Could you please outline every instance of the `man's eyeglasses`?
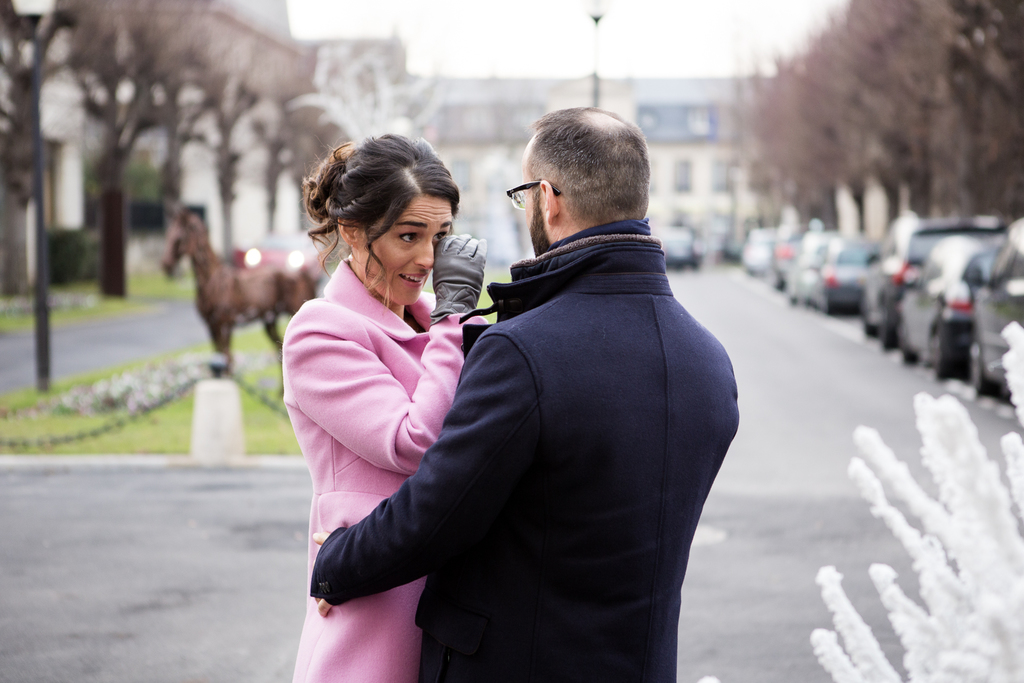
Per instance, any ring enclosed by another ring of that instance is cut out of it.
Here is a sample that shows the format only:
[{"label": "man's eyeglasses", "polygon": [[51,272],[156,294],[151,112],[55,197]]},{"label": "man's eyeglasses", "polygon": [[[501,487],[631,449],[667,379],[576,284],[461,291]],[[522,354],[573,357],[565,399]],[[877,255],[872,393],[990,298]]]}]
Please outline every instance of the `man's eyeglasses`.
[{"label": "man's eyeglasses", "polygon": [[[525,210],[525,201],[526,191],[538,185],[544,181],[531,181],[511,189],[507,190],[506,194],[511,200],[514,207],[521,210]],[[551,186],[555,196],[559,196],[562,192],[552,185]]]}]

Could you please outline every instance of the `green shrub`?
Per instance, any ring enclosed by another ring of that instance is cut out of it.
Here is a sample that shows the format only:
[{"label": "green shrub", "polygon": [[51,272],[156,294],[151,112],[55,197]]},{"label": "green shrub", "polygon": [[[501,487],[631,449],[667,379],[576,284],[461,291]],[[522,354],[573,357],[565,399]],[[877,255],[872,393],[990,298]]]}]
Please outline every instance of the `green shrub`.
[{"label": "green shrub", "polygon": [[62,284],[90,280],[98,277],[98,239],[94,232],[83,229],[70,229],[54,228],[49,231],[49,248],[51,284]]}]

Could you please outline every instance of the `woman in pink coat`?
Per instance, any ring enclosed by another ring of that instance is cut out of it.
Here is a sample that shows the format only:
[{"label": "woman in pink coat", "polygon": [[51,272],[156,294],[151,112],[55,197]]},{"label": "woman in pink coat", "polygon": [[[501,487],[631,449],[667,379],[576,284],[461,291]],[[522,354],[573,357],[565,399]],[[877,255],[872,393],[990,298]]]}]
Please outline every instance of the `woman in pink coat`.
[{"label": "woman in pink coat", "polygon": [[[338,147],[303,184],[306,210],[317,227],[309,232],[320,245],[324,257],[343,243],[351,255],[335,269],[322,298],[307,302],[290,321],[283,343],[284,399],[314,486],[309,535],[355,524],[398,489],[417,468],[424,451],[436,440],[453,397],[463,360],[461,326],[452,311],[466,310],[421,291],[435,263],[435,248],[450,232],[460,192],[429,144],[390,135]],[[294,675],[295,682],[411,683],[417,679],[421,634],[413,619],[423,584],[423,579],[384,593],[351,601],[320,616],[315,599],[309,597]],[[485,246],[461,237],[457,266],[478,273],[482,285]],[[319,547],[309,538],[309,573]],[[439,273],[435,273],[434,291],[440,291]],[[473,306],[480,291],[471,294]]]}]

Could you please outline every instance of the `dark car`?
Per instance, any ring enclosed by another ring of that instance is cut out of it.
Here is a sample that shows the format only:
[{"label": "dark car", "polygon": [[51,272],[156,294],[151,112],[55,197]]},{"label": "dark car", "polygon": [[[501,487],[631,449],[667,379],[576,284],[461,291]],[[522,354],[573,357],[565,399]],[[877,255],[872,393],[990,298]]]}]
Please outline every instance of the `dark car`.
[{"label": "dark car", "polygon": [[[975,293],[973,336],[969,356],[970,380],[978,393],[994,395],[1005,392],[1005,378],[1001,363],[1002,356],[1010,349],[1001,335],[1002,330],[1012,321],[1024,324],[1024,220],[1018,220],[1010,226],[1006,240],[995,257],[990,277]],[[985,278],[983,272],[978,276]]]},{"label": "dark car", "polygon": [[935,245],[944,238],[956,235],[980,236],[1005,233],[1005,225],[996,217],[978,217],[920,218],[908,211],[894,221],[882,245],[879,258],[872,263],[866,276],[861,315],[865,334],[879,337],[884,349],[897,348],[902,300],[906,282],[919,277],[919,269]]},{"label": "dark car", "polygon": [[981,276],[986,260],[990,265],[1005,236],[997,234],[978,237],[958,236],[947,237],[936,244],[921,269],[918,277],[905,282],[898,337],[905,362],[912,363],[920,359],[933,367],[938,379],[966,375],[973,334],[975,292],[981,283]]},{"label": "dark car", "polygon": [[702,259],[702,252],[701,245],[693,230],[686,228],[673,228],[662,235],[663,246],[666,257],[666,267],[670,269],[680,269],[688,267],[696,270],[700,267]]},{"label": "dark car", "polygon": [[829,315],[843,310],[858,314],[863,296],[863,285],[869,263],[878,254],[878,245],[874,243],[836,237],[828,245],[823,264],[820,270],[820,276],[814,284],[810,298],[810,302],[821,311]]}]

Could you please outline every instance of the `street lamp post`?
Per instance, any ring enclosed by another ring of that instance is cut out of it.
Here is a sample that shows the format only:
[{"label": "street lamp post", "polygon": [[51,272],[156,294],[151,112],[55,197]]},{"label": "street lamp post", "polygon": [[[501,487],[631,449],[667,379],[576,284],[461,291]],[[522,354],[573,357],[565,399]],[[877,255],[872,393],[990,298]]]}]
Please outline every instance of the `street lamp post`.
[{"label": "street lamp post", "polygon": [[585,0],[584,4],[589,15],[593,20],[595,28],[594,51],[593,94],[593,107],[599,107],[600,99],[600,91],[598,69],[598,58],[599,54],[598,35],[598,30],[599,22],[606,13],[610,4],[610,0]]},{"label": "street lamp post", "polygon": [[12,0],[16,14],[30,19],[33,29],[33,84],[32,105],[34,170],[33,175],[33,197],[35,213],[36,255],[35,290],[35,321],[37,390],[48,391],[50,383],[50,341],[48,292],[50,275],[49,270],[48,237],[44,220],[43,191],[43,152],[41,131],[40,98],[42,75],[42,58],[38,27],[41,18],[54,10],[55,0]]}]

